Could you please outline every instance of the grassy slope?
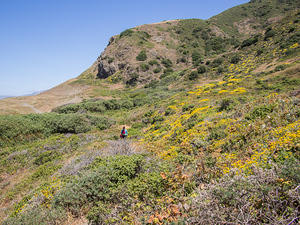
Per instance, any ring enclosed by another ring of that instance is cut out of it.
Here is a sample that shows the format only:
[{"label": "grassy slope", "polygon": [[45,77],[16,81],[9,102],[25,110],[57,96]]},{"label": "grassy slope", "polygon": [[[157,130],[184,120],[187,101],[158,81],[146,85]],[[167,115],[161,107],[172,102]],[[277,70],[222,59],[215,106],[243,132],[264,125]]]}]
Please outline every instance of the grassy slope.
[{"label": "grassy slope", "polygon": [[[5,224],[36,223],[52,224],[56,221],[66,221],[70,215],[77,217],[86,216],[90,222],[112,224],[148,223],[152,224],[179,222],[209,224],[230,222],[234,223],[267,224],[285,224],[297,217],[298,195],[294,190],[299,183],[299,95],[295,91],[299,90],[299,38],[291,41],[299,29],[299,16],[294,15],[273,26],[275,36],[265,39],[262,35],[257,43],[238,51],[240,62],[231,65],[232,53],[224,54],[221,73],[216,66],[207,65],[207,71],[194,80],[190,80],[191,70],[169,73],[151,88],[112,89],[111,94],[137,104],[133,108],[125,109],[106,110],[100,113],[87,111],[91,115],[104,115],[112,118],[118,122],[108,130],[100,131],[95,128],[87,133],[54,135],[20,145],[6,147],[1,149],[0,171],[1,175],[1,218],[11,215]],[[133,152],[133,144],[129,149],[130,156],[115,156],[115,149],[124,148],[123,144],[105,142],[116,138],[121,124],[130,125],[129,134],[140,139],[138,143],[151,153]],[[104,86],[112,81],[96,81]],[[95,90],[95,96],[100,94]]]}]

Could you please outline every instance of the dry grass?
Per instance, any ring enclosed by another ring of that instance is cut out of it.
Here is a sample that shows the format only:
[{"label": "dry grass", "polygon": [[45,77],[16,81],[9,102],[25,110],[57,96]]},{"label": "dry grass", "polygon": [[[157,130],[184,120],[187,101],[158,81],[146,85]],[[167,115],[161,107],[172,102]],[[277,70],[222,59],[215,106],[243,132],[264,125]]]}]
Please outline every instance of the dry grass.
[{"label": "dry grass", "polygon": [[45,112],[50,112],[52,109],[61,105],[72,103],[76,103],[80,102],[86,97],[86,93],[89,86],[83,85],[71,85],[70,83],[74,81],[74,78],[60,85],[49,90],[34,96],[29,96],[9,98],[0,100],[0,114],[23,114]]}]

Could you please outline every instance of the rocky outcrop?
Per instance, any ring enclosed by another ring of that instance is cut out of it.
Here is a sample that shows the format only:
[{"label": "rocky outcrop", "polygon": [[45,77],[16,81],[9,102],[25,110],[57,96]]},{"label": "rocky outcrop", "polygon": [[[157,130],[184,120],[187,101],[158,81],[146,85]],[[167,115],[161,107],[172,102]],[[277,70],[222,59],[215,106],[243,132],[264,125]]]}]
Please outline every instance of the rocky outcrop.
[{"label": "rocky outcrop", "polygon": [[101,79],[104,79],[114,74],[117,70],[117,68],[113,65],[115,64],[109,63],[105,60],[104,60],[102,56],[100,56],[97,61],[97,69],[96,76]]}]

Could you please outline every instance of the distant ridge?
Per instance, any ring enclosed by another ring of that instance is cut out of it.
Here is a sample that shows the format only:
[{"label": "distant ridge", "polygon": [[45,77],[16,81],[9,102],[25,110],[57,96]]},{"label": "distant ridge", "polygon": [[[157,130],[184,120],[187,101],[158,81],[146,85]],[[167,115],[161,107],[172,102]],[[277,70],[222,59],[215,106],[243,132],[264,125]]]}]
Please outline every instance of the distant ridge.
[{"label": "distant ridge", "polygon": [[0,99],[8,98],[11,97],[15,97],[13,96],[0,95]]},{"label": "distant ridge", "polygon": [[45,91],[46,90],[41,90],[43,91],[36,91],[29,94],[19,95],[20,96],[5,95],[0,95],[0,99],[2,99],[14,97],[19,97],[30,96],[34,96],[39,94]]}]

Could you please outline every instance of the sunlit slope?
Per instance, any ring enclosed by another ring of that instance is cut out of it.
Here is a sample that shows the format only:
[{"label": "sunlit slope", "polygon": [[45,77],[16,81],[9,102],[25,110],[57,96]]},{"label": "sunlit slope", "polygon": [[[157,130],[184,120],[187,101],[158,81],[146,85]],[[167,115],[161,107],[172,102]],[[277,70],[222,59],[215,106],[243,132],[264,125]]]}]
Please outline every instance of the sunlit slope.
[{"label": "sunlit slope", "polygon": [[[160,65],[163,71],[158,78],[148,83],[127,83],[112,76],[99,80],[84,74],[71,85],[89,85],[94,88],[88,92],[91,99],[55,108],[52,113],[0,117],[0,184],[1,218],[5,224],[200,224],[296,224],[299,216],[299,116],[300,73],[299,56],[299,13],[295,12],[277,22],[268,25],[260,35],[250,36],[228,51],[209,55],[197,63],[191,63],[181,68],[167,63]],[[129,132],[128,142],[119,139],[119,131],[125,125]]]}]

